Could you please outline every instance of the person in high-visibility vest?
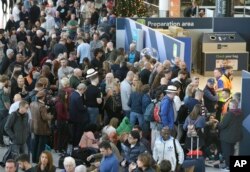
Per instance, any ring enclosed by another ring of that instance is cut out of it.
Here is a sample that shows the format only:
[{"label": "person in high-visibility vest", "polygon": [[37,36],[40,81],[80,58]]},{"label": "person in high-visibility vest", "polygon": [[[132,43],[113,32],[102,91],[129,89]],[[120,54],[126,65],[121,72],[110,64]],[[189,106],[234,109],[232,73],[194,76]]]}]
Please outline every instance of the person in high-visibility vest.
[{"label": "person in high-visibility vest", "polygon": [[214,69],[214,76],[216,80],[216,85],[215,83],[214,88],[218,96],[218,101],[216,107],[216,119],[219,120],[220,118],[222,108],[224,101],[223,97],[222,96],[223,85],[223,81],[221,80],[222,72],[219,68],[215,68],[217,69]]},{"label": "person in high-visibility vest", "polygon": [[223,88],[228,88],[231,92],[232,88],[232,81],[233,67],[231,66],[226,66],[225,69],[225,73],[221,76],[220,80],[221,79],[223,83]]},{"label": "person in high-visibility vest", "polygon": [[232,99],[230,90],[228,88],[224,88],[222,92],[222,95],[225,101],[222,107],[221,115],[220,119],[221,121],[223,120],[224,116],[228,111],[229,104],[231,100]]}]

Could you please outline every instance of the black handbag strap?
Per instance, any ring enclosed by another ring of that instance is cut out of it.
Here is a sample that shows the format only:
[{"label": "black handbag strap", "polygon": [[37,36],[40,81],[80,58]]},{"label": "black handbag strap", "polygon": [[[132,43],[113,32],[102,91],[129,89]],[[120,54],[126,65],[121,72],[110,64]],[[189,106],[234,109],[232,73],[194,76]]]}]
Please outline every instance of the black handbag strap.
[{"label": "black handbag strap", "polygon": [[178,163],[179,162],[178,155],[176,147],[176,143],[174,138],[173,140],[174,148],[175,152],[176,162],[176,167]]}]

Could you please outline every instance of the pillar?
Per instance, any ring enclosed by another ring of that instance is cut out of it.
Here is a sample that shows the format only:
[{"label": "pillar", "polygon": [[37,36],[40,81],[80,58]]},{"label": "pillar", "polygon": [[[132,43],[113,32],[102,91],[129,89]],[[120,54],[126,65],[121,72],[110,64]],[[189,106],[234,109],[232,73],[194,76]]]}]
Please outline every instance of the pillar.
[{"label": "pillar", "polygon": [[159,17],[168,17],[169,15],[169,6],[170,0],[159,0]]}]

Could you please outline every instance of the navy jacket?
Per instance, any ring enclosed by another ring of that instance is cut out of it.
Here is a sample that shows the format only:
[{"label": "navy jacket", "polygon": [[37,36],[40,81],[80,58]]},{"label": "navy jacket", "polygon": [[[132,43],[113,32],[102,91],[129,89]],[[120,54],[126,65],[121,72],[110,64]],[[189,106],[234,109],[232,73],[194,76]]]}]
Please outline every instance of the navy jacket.
[{"label": "navy jacket", "polygon": [[144,94],[142,98],[142,110],[143,114],[144,114],[147,107],[151,102],[151,98],[150,98],[149,94]]},{"label": "navy jacket", "polygon": [[207,108],[208,112],[212,113],[216,111],[215,108],[215,104],[217,103],[218,99],[218,97],[214,89],[212,89],[207,86],[206,86],[203,91],[204,91],[204,96],[203,96],[205,107]]},{"label": "navy jacket", "polygon": [[129,99],[128,104],[128,105],[131,109],[131,112],[135,112],[141,114],[143,114],[142,109],[142,100],[143,94],[138,92],[132,92]]},{"label": "navy jacket", "polygon": [[70,117],[70,121],[78,123],[86,123],[88,120],[88,116],[87,111],[84,105],[82,98],[78,92],[74,91],[73,91],[70,97],[69,110]]},{"label": "navy jacket", "polygon": [[124,152],[124,156],[128,166],[131,162],[136,162],[139,155],[140,154],[146,152],[147,150],[143,144],[139,141],[135,146],[131,148],[130,145],[125,146],[125,145],[122,147]]}]

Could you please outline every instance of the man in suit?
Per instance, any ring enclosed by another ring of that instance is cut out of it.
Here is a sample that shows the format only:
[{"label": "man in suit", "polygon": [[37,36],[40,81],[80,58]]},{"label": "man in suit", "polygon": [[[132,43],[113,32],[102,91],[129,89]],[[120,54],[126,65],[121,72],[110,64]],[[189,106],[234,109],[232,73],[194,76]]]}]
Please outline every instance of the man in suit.
[{"label": "man in suit", "polygon": [[89,121],[88,119],[87,110],[84,105],[82,97],[87,88],[85,84],[81,83],[77,86],[77,89],[73,91],[70,97],[69,110],[70,117],[70,121],[73,125],[73,146],[78,146],[78,144],[81,138],[83,131],[84,127],[88,122]]}]

